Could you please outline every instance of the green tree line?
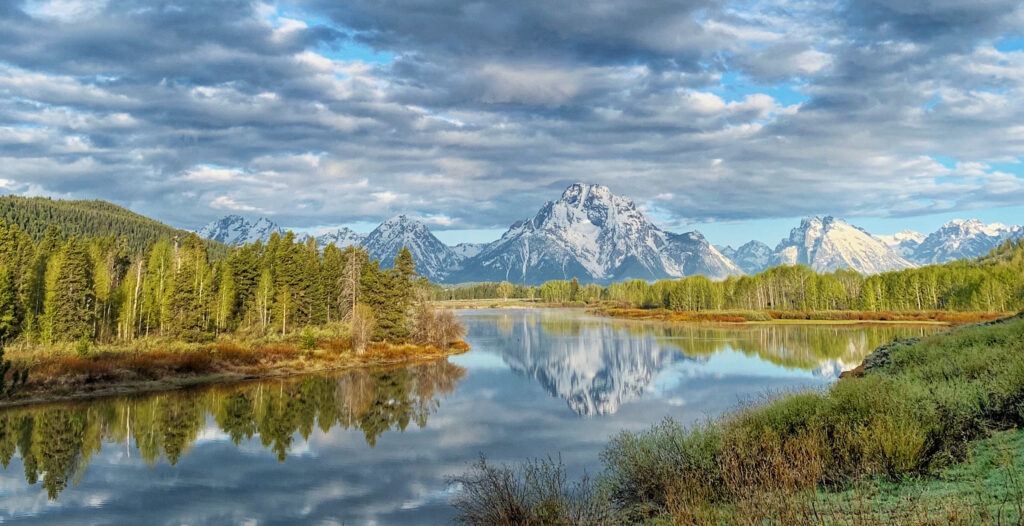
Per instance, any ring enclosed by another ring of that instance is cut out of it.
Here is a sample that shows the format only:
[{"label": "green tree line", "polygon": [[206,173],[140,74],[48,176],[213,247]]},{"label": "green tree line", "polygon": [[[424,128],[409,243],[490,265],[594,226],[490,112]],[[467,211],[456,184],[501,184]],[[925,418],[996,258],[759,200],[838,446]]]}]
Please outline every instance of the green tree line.
[{"label": "green tree line", "polygon": [[[332,244],[320,250],[314,239],[299,241],[293,233],[274,234],[266,244],[259,242],[235,248],[223,258],[211,259],[207,245],[193,233],[183,237],[161,238],[136,251],[125,237],[66,237],[53,225],[38,241],[27,230],[0,221],[0,342],[20,338],[35,343],[71,341],[129,342],[139,337],[158,336],[199,342],[226,333],[261,337],[272,333],[287,335],[306,327],[345,322],[365,332],[363,340],[403,342],[427,330],[419,324],[453,320],[416,309],[418,292],[426,281],[417,277],[411,253],[404,247],[397,255],[392,269],[384,269],[361,248],[340,249]],[[454,329],[448,326],[448,342]]]},{"label": "green tree line", "polygon": [[481,283],[433,291],[436,299],[536,298],[549,303],[592,303],[603,301],[628,304],[640,308],[663,308],[682,311],[737,309],[758,310],[809,310],[917,311],[932,310],[999,312],[1024,310],[1024,240],[1008,241],[984,257],[971,261],[963,260],[866,276],[852,270],[819,273],[804,265],[773,267],[755,275],[734,276],[716,282],[702,275],[651,282],[635,280],[611,284],[604,287],[592,284],[582,286],[576,279],[549,281],[537,287],[499,283]]}]

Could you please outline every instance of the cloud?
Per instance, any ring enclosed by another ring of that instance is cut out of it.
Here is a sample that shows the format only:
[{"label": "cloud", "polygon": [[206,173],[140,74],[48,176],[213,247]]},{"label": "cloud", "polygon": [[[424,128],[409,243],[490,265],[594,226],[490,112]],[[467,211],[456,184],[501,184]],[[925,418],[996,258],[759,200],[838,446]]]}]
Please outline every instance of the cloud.
[{"label": "cloud", "polygon": [[249,212],[270,213],[253,206],[240,203],[229,197],[225,196],[219,196],[210,201],[210,207],[219,209],[235,211]]},{"label": "cloud", "polygon": [[[434,219],[441,228],[502,228],[530,214],[574,180],[603,183],[641,203],[656,201],[667,222],[785,217],[822,211],[843,215],[899,216],[999,206],[1024,200],[1021,170],[1003,165],[1024,150],[1024,52],[994,45],[1024,28],[1021,3],[1002,0],[904,2],[868,0],[810,3],[793,0],[575,3],[556,10],[537,0],[468,3],[444,0],[425,8],[410,2],[296,0],[276,3],[180,1],[170,4],[126,0],[63,2],[4,3],[0,8],[0,157],[9,191],[110,199],[174,224],[195,228],[227,210],[269,214],[294,227],[378,221],[398,212]],[[933,160],[942,155],[967,168],[951,171]],[[54,15],[75,12],[74,25]]]}]

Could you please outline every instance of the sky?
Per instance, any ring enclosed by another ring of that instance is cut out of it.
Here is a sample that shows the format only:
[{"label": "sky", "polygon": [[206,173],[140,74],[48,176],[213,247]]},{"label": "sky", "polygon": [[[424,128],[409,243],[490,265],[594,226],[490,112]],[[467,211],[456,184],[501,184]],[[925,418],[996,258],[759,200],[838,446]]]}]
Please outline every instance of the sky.
[{"label": "sky", "polygon": [[929,232],[953,217],[1024,224],[1024,2],[1007,0],[740,0],[595,0],[591,2],[410,0],[299,0],[272,2],[237,0],[6,0],[0,3],[0,193],[106,200],[180,227],[193,228],[227,214],[267,217],[296,230],[347,224],[363,232],[399,212],[421,217],[444,242],[487,241],[577,181],[602,184],[633,200],[667,231],[701,229],[713,243],[738,245],[754,237],[773,244],[807,214],[832,214],[881,234],[909,228]]}]

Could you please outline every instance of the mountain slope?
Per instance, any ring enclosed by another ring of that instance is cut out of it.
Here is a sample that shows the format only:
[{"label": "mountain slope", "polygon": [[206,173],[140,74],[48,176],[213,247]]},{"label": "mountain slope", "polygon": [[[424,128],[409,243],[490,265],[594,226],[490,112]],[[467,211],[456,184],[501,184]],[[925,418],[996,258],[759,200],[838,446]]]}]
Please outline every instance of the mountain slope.
[{"label": "mountain slope", "polygon": [[997,223],[987,225],[976,219],[962,220],[957,219],[947,223],[921,241],[912,252],[911,259],[920,264],[942,263],[956,259],[967,259],[981,257],[1008,239],[1018,239],[1024,236],[1024,227],[1018,226],[1012,227]]},{"label": "mountain slope", "polygon": [[918,232],[908,230],[904,230],[894,234],[888,235],[876,235],[875,237],[883,242],[901,256],[909,260],[913,260],[913,254],[920,244],[928,237]]},{"label": "mountain slope", "polygon": [[730,259],[746,274],[755,274],[767,269],[773,257],[773,251],[769,246],[759,241],[753,240],[741,246],[737,249],[731,251]]},{"label": "mountain slope", "polygon": [[740,273],[740,269],[696,232],[676,235],[667,233],[650,223],[630,200],[613,195],[607,187],[577,183],[568,187],[559,200],[546,203],[532,219],[517,222],[499,239],[465,262],[464,269],[452,278],[461,281],[509,281],[536,284],[553,279],[568,279],[576,277],[586,281],[606,282],[625,279],[655,279],[681,276],[699,273],[717,277]]},{"label": "mountain slope", "polygon": [[776,248],[772,260],[772,265],[787,264],[805,264],[817,271],[828,272],[845,268],[849,268],[865,274],[871,274],[915,266],[894,252],[888,245],[861,229],[831,216],[815,216],[801,220],[800,226],[792,230],[788,239],[782,240]]},{"label": "mountain slope", "polygon": [[[10,224],[15,224],[39,241],[51,225],[57,227],[64,236],[89,237],[112,235],[124,238],[132,251],[142,251],[151,241],[178,236],[181,240],[190,235],[187,231],[175,228],[106,201],[94,200],[60,200],[38,197],[24,197],[11,195],[0,197],[0,218]],[[227,254],[227,247],[215,242],[208,242],[207,246],[212,256],[218,257]]]},{"label": "mountain slope", "polygon": [[474,257],[487,247],[488,243],[473,243],[463,242],[451,247],[451,250],[458,256],[463,259]]},{"label": "mountain slope", "polygon": [[366,236],[362,243],[372,259],[379,259],[383,268],[390,268],[397,253],[404,245],[409,249],[416,264],[416,272],[435,282],[445,281],[452,271],[459,269],[462,259],[447,246],[435,237],[423,223],[405,215],[399,215],[384,222]]},{"label": "mountain slope", "polygon": [[238,215],[228,215],[218,220],[212,221],[197,231],[198,236],[233,246],[237,246],[258,241],[266,242],[273,233],[284,234],[283,230],[274,222],[264,217],[259,218],[252,222]]},{"label": "mountain slope", "polygon": [[339,228],[326,232],[316,236],[317,243],[321,248],[333,243],[339,248],[343,249],[348,246],[360,246],[363,242],[363,237],[354,231],[346,227],[339,227]]}]

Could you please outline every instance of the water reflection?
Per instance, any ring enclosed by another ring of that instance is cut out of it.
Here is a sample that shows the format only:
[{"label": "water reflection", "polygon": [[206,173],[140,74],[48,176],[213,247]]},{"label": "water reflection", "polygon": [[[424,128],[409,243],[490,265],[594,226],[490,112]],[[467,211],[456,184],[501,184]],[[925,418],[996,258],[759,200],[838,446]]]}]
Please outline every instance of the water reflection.
[{"label": "water reflection", "polygon": [[885,340],[935,330],[917,327],[781,326],[716,328],[682,327],[598,319],[577,311],[478,311],[461,313],[473,351],[433,364],[323,378],[316,377],[210,388],[205,390],[0,411],[0,521],[46,524],[112,523],[263,524],[444,524],[452,517],[446,477],[462,471],[481,453],[498,464],[530,457],[560,455],[573,476],[600,471],[599,454],[611,436],[623,430],[638,431],[669,415],[685,424],[720,414],[767,391],[822,388],[840,366],[859,362],[863,354]]},{"label": "water reflection", "polygon": [[378,437],[389,430],[404,430],[412,423],[421,429],[439,406],[438,396],[452,392],[465,373],[464,368],[442,361],[429,364],[371,372],[356,372],[335,378],[313,377],[145,397],[103,400],[83,404],[11,410],[0,414],[0,463],[6,469],[16,453],[20,456],[28,484],[40,483],[52,501],[70,484],[77,484],[93,456],[105,443],[123,446],[130,457],[134,441],[136,454],[152,467],[162,457],[173,467],[197,440],[211,415],[217,427],[237,445],[258,435],[263,447],[273,451],[279,462],[285,462],[297,434],[307,441],[315,426],[325,433],[336,427],[361,430],[367,444],[374,448]]},{"label": "water reflection", "polygon": [[[677,325],[611,320],[574,313],[536,310],[528,311],[470,313],[466,315],[473,333],[488,339],[505,362],[515,371],[534,379],[552,395],[564,399],[576,414],[589,416],[615,413],[621,405],[641,398],[659,374],[684,362],[691,362],[702,366],[707,373],[716,365],[707,363],[712,356],[734,352],[756,359],[738,365],[753,374],[761,373],[766,364],[804,371],[827,379],[836,377],[843,370],[856,366],[866,354],[879,345],[895,339],[926,334],[936,330],[934,326],[874,325],[853,327],[846,325],[773,325],[717,326]],[[740,372],[733,368],[726,372],[733,374]]]}]

